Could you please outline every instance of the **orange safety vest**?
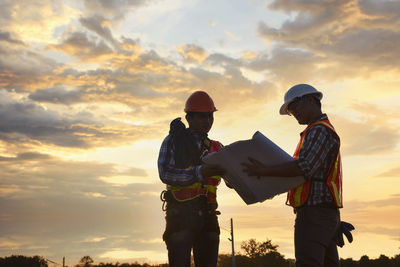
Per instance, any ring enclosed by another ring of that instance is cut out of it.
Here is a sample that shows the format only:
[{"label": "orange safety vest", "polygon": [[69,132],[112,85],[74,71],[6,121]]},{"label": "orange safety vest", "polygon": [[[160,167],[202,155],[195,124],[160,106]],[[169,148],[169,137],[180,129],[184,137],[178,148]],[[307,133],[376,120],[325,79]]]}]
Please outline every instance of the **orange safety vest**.
[{"label": "orange safety vest", "polygon": [[[167,190],[171,191],[173,196],[177,201],[182,202],[190,200],[198,197],[201,195],[206,195],[208,203],[216,203],[216,196],[217,186],[220,184],[221,178],[220,176],[213,176],[205,179],[203,184],[199,182],[193,184],[189,186],[177,186],[167,185]],[[221,150],[222,146],[218,141],[215,141],[206,139],[204,142],[207,147],[209,147],[208,153],[217,152]],[[190,166],[190,168],[194,166]]]},{"label": "orange safety vest", "polygon": [[[343,208],[342,193],[342,176],[341,157],[339,151],[336,159],[330,168],[327,183],[336,206],[339,208]],[[308,198],[310,191],[311,181],[309,180],[297,187],[289,191],[287,196],[287,200],[292,207],[299,207],[305,204]],[[310,124],[302,134],[299,142],[295,152],[293,158],[297,159],[301,150],[302,149],[307,131],[312,127],[316,125],[322,125],[329,128],[336,133],[334,128],[331,123],[327,120],[321,120]],[[340,145],[340,139],[339,141],[339,147]]]}]

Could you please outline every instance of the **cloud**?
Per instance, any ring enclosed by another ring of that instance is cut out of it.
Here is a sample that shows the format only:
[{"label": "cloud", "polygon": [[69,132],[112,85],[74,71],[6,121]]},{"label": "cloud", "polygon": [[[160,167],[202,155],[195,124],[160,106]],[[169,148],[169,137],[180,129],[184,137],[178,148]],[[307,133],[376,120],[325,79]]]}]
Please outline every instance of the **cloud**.
[{"label": "cloud", "polygon": [[344,0],[326,1],[321,2],[321,1],[293,0],[283,0],[279,1],[274,1],[267,6],[272,9],[281,9],[287,12],[303,11],[307,11],[311,13],[318,13],[324,11],[325,11],[330,8],[337,6],[343,6],[344,3],[349,2]]},{"label": "cloud", "polygon": [[127,125],[123,123],[100,116],[95,116],[88,112],[76,112],[75,114],[69,113],[60,113],[54,110],[46,109],[32,101],[26,100],[16,100],[12,98],[12,95],[2,90],[0,104],[0,115],[2,119],[0,122],[0,139],[7,143],[16,144],[30,143],[35,145],[46,144],[64,147],[83,148],[98,146],[117,144],[139,139],[146,132],[146,136],[152,136],[151,131],[147,132],[146,128],[150,129],[156,126],[141,126]]},{"label": "cloud", "polygon": [[120,48],[126,51],[129,51],[137,53],[140,52],[141,49],[139,45],[140,41],[139,39],[134,40],[130,38],[127,38],[123,36],[121,38],[122,42],[119,43]]},{"label": "cloud", "polygon": [[206,60],[206,63],[213,65],[220,66],[226,66],[239,67],[244,64],[241,61],[241,60],[230,57],[221,53],[214,53],[210,55],[209,55]]},{"label": "cloud", "polygon": [[396,44],[400,42],[400,32],[393,32],[392,30],[382,29],[362,29],[352,33],[347,34],[336,40],[335,44],[321,45],[319,50],[336,55],[342,60],[347,62],[346,57],[350,57],[354,65],[368,64],[370,66],[376,66],[384,69],[388,67],[397,69],[398,65],[393,59],[400,56],[400,48]]},{"label": "cloud", "polygon": [[11,37],[11,33],[9,32],[0,32],[0,41],[4,41],[8,42],[12,44],[18,44],[22,45],[25,44],[21,41],[17,39],[15,39]]},{"label": "cloud", "polygon": [[52,73],[53,70],[61,65],[54,60],[44,56],[33,49],[23,45],[16,45],[12,42],[23,43],[20,40],[5,36],[4,37],[14,41],[10,42],[0,42],[0,88],[5,88],[11,90],[13,89],[19,91],[27,91],[32,90],[32,85],[41,82],[43,77]]},{"label": "cloud", "polygon": [[2,4],[2,8],[0,10],[0,18],[2,18],[4,20],[8,20],[12,18],[12,11],[13,5],[15,2],[11,0],[7,0],[9,1],[3,1]]},{"label": "cloud", "polygon": [[237,36],[229,31],[225,30],[224,31],[225,35],[229,37],[231,39],[235,41],[240,41],[241,39],[241,37]]},{"label": "cloud", "polygon": [[[103,58],[102,62],[108,62],[103,67],[93,70],[78,72],[68,68],[58,74],[57,82],[66,86],[78,88],[74,90],[68,90],[69,97],[61,101],[59,97],[67,93],[65,90],[43,89],[31,94],[31,98],[38,101],[57,103],[78,103],[83,100],[93,103],[122,103],[132,109],[131,115],[135,115],[138,120],[146,118],[159,117],[182,110],[175,103],[183,103],[189,94],[194,90],[199,89],[211,92],[223,92],[227,90],[231,92],[229,100],[224,92],[220,94],[226,105],[232,105],[236,100],[236,93],[245,94],[253,101],[264,95],[269,94],[273,91],[269,82],[255,82],[248,79],[242,74],[240,67],[244,65],[240,58],[236,59],[222,54],[212,54],[205,59],[201,59],[209,53],[200,47],[185,44],[182,48],[187,60],[198,60],[195,68],[185,67],[185,63],[174,61],[168,57],[161,56],[155,51],[141,51],[133,55],[128,55],[116,50],[107,56],[107,61]],[[215,66],[223,68],[223,73],[219,70],[209,70]],[[135,41],[129,40],[133,45],[137,46]]]},{"label": "cloud", "polygon": [[351,222],[356,227],[356,231],[360,233],[372,233],[392,237],[398,235],[400,230],[397,223],[399,220],[400,197],[399,193],[394,195],[391,195],[385,198],[372,200],[353,200],[345,202],[345,208],[343,211],[346,217],[342,216],[343,220]]},{"label": "cloud", "polygon": [[[15,82],[24,82],[19,86],[20,90],[32,91],[29,95],[29,99],[43,104],[82,105],[90,105],[98,113],[110,115],[109,111],[102,107],[103,103],[123,105],[132,110],[112,114],[115,119],[122,120],[145,121],[149,118],[157,118],[153,124],[155,128],[158,122],[172,119],[170,114],[179,112],[183,109],[175,103],[183,103],[189,94],[196,89],[206,90],[212,93],[219,92],[215,97],[225,100],[220,102],[226,105],[233,105],[239,101],[235,96],[239,94],[248,96],[250,101],[256,101],[261,96],[272,93],[271,83],[250,81],[244,76],[239,68],[243,65],[240,59],[232,58],[222,54],[214,54],[210,56],[195,68],[185,68],[184,65],[167,57],[161,56],[155,51],[140,51],[137,41],[127,38],[122,38],[119,49],[114,50],[110,47],[97,53],[96,46],[100,48],[100,44],[95,43],[96,37],[91,41],[87,33],[79,32],[74,32],[66,34],[66,39],[59,44],[52,45],[51,48],[74,55],[85,63],[89,59],[102,65],[96,69],[83,71],[75,69],[73,64],[69,66],[60,64],[48,73],[36,75],[36,83],[29,82],[25,79],[20,79]],[[224,72],[208,70],[214,66],[222,66]],[[199,47],[191,47],[197,52],[208,54],[205,50]],[[111,120],[102,120],[99,124],[105,126]],[[224,90],[231,92],[228,100]],[[11,82],[7,87],[11,89],[15,84]],[[90,51],[88,55],[84,53],[85,49]],[[127,49],[131,49],[132,53],[126,53]],[[53,106],[55,110],[61,109]],[[80,140],[86,138],[80,136]],[[98,127],[94,127],[100,131]]]},{"label": "cloud", "polygon": [[[147,177],[148,173],[143,168],[121,166],[116,164],[104,163],[92,161],[78,161],[64,160],[55,156],[33,152],[24,152],[4,160],[0,159],[0,170],[2,174],[2,184],[0,188],[0,201],[2,205],[2,210],[0,216],[0,233],[1,237],[0,253],[6,254],[10,251],[24,251],[24,254],[43,254],[43,247],[53,248],[45,254],[49,259],[61,249],[76,261],[82,256],[82,252],[88,248],[88,239],[96,240],[99,245],[91,248],[91,257],[96,257],[117,247],[138,250],[163,250],[162,242],[160,238],[162,229],[160,222],[163,216],[153,207],[162,207],[157,193],[163,189],[161,185],[137,183],[125,186],[111,186],[99,178],[103,176],[112,177],[118,175],[130,175],[136,178]],[[151,243],[145,241],[158,238],[159,242]]]},{"label": "cloud", "polygon": [[400,194],[393,194],[388,198],[384,199],[380,199],[368,202],[373,206],[382,207],[388,206],[391,206],[400,207]]},{"label": "cloud", "polygon": [[70,22],[70,20],[75,18],[79,12],[75,9],[69,6],[66,1],[45,1],[23,0],[16,1],[10,0],[5,0],[1,2],[0,21],[0,25],[2,25],[2,30],[5,31],[12,32],[19,39],[25,43],[38,42],[36,43],[46,42],[56,39],[54,33],[57,27],[64,25]]},{"label": "cloud", "polygon": [[120,20],[124,18],[125,14],[131,10],[131,9],[138,8],[147,4],[152,1],[146,0],[90,0],[85,0],[84,3],[87,13],[92,14],[103,14],[109,18],[115,20]]},{"label": "cloud", "polygon": [[[129,200],[88,197],[84,198],[66,195],[52,197],[44,196],[29,200],[29,204],[24,200],[9,200],[2,207],[7,214],[12,214],[8,222],[0,221],[1,228],[0,232],[2,237],[0,251],[4,256],[11,251],[24,251],[24,254],[43,254],[43,246],[52,250],[46,250],[46,258],[58,257],[57,251],[63,251],[64,255],[68,255],[68,260],[77,262],[89,248],[91,256],[96,259],[101,255],[117,247],[139,251],[146,250],[164,252],[165,248],[161,238],[162,232],[161,227],[149,222],[156,220],[158,225],[163,220],[162,216],[155,215],[152,211],[159,201],[156,196],[152,201],[143,197],[136,199],[137,204]],[[91,237],[95,238],[101,232],[103,240],[93,244],[88,244],[87,239]],[[157,238],[161,241],[153,244],[144,241]]]},{"label": "cloud", "polygon": [[207,59],[208,54],[203,48],[194,44],[186,44],[177,48],[177,50],[181,53],[184,58],[186,62],[194,62],[199,63],[203,62],[206,57]]},{"label": "cloud", "polygon": [[389,153],[395,153],[397,144],[400,139],[400,129],[394,120],[395,116],[398,112],[396,108],[384,108],[372,103],[364,103],[359,101],[349,105],[350,112],[354,113],[353,118],[357,117],[358,119],[351,120],[350,117],[345,117],[342,115],[331,114],[332,120],[341,138],[342,148],[344,155],[381,155]]},{"label": "cloud", "polygon": [[67,54],[83,60],[90,60],[92,61],[99,60],[101,56],[110,55],[113,51],[104,41],[97,38],[93,36],[89,36],[84,32],[73,32],[66,35],[62,43],[55,45],[49,45],[49,49],[54,49]]},{"label": "cloud", "polygon": [[371,233],[375,234],[382,235],[398,240],[399,239],[395,236],[398,236],[400,232],[400,228],[384,227],[375,227],[361,226],[357,228],[357,231],[365,233]]},{"label": "cloud", "polygon": [[[292,44],[300,41],[300,45],[311,45],[315,42],[319,43],[328,41],[330,37],[334,36],[335,31],[334,30],[340,23],[344,24],[347,22],[336,19],[344,19],[356,12],[349,8],[349,6],[356,1],[341,0],[320,2],[316,1],[299,1],[287,0],[285,1],[275,1],[269,5],[269,8],[291,12],[297,12],[297,14],[293,20],[286,20],[280,29],[276,29],[269,27],[264,23],[260,22],[258,31],[261,36],[269,37],[275,40],[290,42]],[[317,38],[317,36],[322,36],[325,38]]]},{"label": "cloud", "polygon": [[[271,82],[254,82],[246,78],[239,68],[244,64],[239,60],[220,53],[211,55],[202,47],[191,44],[184,44],[179,49],[185,59],[181,62],[172,57],[162,56],[154,50],[142,51],[138,41],[122,36],[118,38],[113,36],[109,18],[95,12],[104,8],[117,15],[119,9],[114,2],[86,1],[86,7],[93,7],[92,12],[84,13],[79,20],[82,27],[69,26],[56,34],[61,37],[55,42],[45,45],[46,51],[35,50],[29,54],[26,50],[17,50],[7,47],[4,52],[5,57],[1,85],[8,90],[29,91],[28,96],[32,103],[39,102],[42,108],[52,104],[52,111],[64,109],[53,105],[91,105],[90,108],[109,116],[111,113],[101,108],[101,104],[109,103],[122,105],[132,110],[112,114],[119,122],[129,119],[134,123],[151,118],[156,118],[154,125],[171,117],[170,113],[176,113],[182,109],[175,103],[182,103],[193,90],[200,89],[212,92],[228,90],[232,93],[228,101],[225,94],[216,95],[227,105],[232,105],[237,102],[234,96],[239,94],[248,96],[251,102],[272,92]],[[85,136],[93,134],[98,137],[105,133],[99,128],[107,128],[109,123],[113,124],[109,138],[115,137],[117,121],[89,120],[80,124],[83,128],[72,127],[69,133],[71,140],[67,141],[57,135],[61,128],[57,128],[57,133],[51,134],[53,141],[43,137],[44,132],[39,133],[37,139],[42,142],[60,145],[64,142],[63,146],[90,147],[96,142],[89,142]],[[54,52],[54,50],[76,58],[76,62],[67,64],[59,63],[43,56],[43,52]],[[122,2],[121,6],[137,7],[146,3],[142,2]],[[186,62],[197,62],[197,69],[192,69],[184,67]],[[28,62],[34,68],[22,69],[17,65],[20,61],[22,65]],[[222,66],[225,72],[209,71],[213,66]],[[75,123],[65,119],[62,125],[68,127]],[[88,70],[85,64],[94,64],[93,68]],[[64,119],[64,113],[60,112],[58,116]],[[24,57],[29,58],[32,62],[26,61]]]},{"label": "cloud", "polygon": [[376,177],[380,178],[384,178],[393,177],[400,178],[400,167],[395,167],[386,171],[376,175]]},{"label": "cloud", "polygon": [[295,84],[297,80],[299,82],[312,79],[314,76],[318,63],[323,62],[323,59],[309,51],[300,49],[292,49],[285,47],[276,46],[269,54],[260,54],[256,57],[249,60],[246,65],[249,68],[256,71],[262,71],[266,70],[273,74],[273,78],[288,83]]},{"label": "cloud", "polygon": [[[232,66],[225,66],[225,69],[223,73],[214,72],[201,68],[193,68],[188,71],[194,76],[191,82],[191,88],[204,88],[215,96],[221,100],[216,102],[223,107],[233,106],[241,102],[243,105],[243,99],[249,102],[258,100],[259,101],[263,101],[266,96],[273,94],[272,85],[268,82],[254,83],[245,77],[239,68]],[[240,94],[243,98],[237,98]]]},{"label": "cloud", "polygon": [[387,0],[379,1],[379,2],[372,0],[364,0],[359,2],[360,8],[365,14],[370,15],[376,16],[380,19],[383,19],[388,21],[395,21],[399,22],[399,18],[398,15],[400,11],[400,3],[397,1]]},{"label": "cloud", "polygon": [[74,123],[72,120],[60,117],[57,113],[46,110],[32,102],[18,102],[9,99],[5,101],[5,99],[8,95],[3,90],[0,106],[0,112],[2,119],[0,123],[0,139],[10,142],[20,142],[24,140],[24,137],[42,142],[55,144],[60,146],[83,147],[87,147],[89,144],[76,134],[77,133],[85,134],[96,133],[96,130],[88,127],[83,127],[79,125],[79,119]]},{"label": "cloud", "polygon": [[2,156],[0,157],[0,161],[23,161],[40,160],[49,159],[52,157],[49,155],[36,152],[23,152],[25,153],[20,153],[15,157],[4,157]]},{"label": "cloud", "polygon": [[280,28],[272,28],[263,22],[259,22],[258,32],[263,38],[281,43],[289,47],[306,49],[313,53],[324,56],[332,63],[336,62],[344,66],[361,69],[378,70],[376,69],[399,68],[396,59],[400,57],[400,49],[393,45],[400,41],[400,33],[397,27],[392,27],[399,24],[398,16],[392,15],[399,6],[392,1],[383,1],[381,7],[376,9],[373,1],[346,1],[342,0],[321,2],[317,1],[300,1],[287,0],[283,1],[275,1],[269,5],[270,9],[281,10],[296,14],[293,18],[286,20]]},{"label": "cloud", "polygon": [[[37,105],[34,114],[43,107],[42,114],[57,114],[54,127],[47,125],[47,119],[40,122],[41,126],[33,127],[29,130],[15,127],[10,124],[9,132],[5,131],[2,138],[8,142],[22,140],[21,136],[28,139],[59,146],[88,148],[100,146],[110,140],[118,143],[128,139],[137,140],[150,131],[154,131],[153,136],[157,134],[157,125],[171,119],[172,114],[181,112],[184,101],[191,92],[199,89],[209,91],[222,108],[233,107],[244,102],[255,104],[273,99],[269,97],[277,93],[277,88],[287,88],[287,84],[318,78],[323,80],[329,74],[332,79],[337,79],[336,72],[340,75],[354,75],[349,71],[343,71],[342,66],[317,50],[318,46],[314,44],[315,50],[308,47],[291,47],[289,39],[282,39],[283,44],[277,45],[268,52],[258,53],[249,58],[237,58],[221,53],[210,53],[202,47],[194,44],[184,44],[178,48],[184,60],[162,55],[153,50],[142,51],[138,40],[113,35],[110,20],[105,14],[99,15],[98,10],[107,9],[113,14],[120,12],[114,1],[109,3],[87,1],[84,5],[93,7],[93,12],[85,13],[80,17],[81,29],[77,30],[68,29],[58,43],[48,45],[48,51],[53,49],[74,56],[78,61],[73,64],[63,65],[50,60],[47,68],[36,67],[43,72],[35,73],[33,82],[24,76],[16,76],[21,79],[3,79],[6,89],[10,90],[14,88],[30,92],[28,96],[32,105]],[[275,4],[274,8],[294,12],[306,12],[310,17],[331,12],[333,17],[340,13],[336,10],[330,12],[331,5],[302,2],[285,1]],[[260,73],[261,79],[251,79],[245,74],[246,69]],[[134,7],[145,5],[144,1],[134,2],[122,2],[122,6],[127,5]],[[96,66],[91,69],[81,69],[79,65],[93,62]],[[374,138],[384,133],[378,129],[368,138]],[[105,104],[118,106],[118,111],[105,108]],[[67,115],[62,105],[69,107],[74,115]],[[339,11],[348,7],[342,0],[338,6]],[[135,127],[144,121],[149,121],[149,126]],[[349,150],[354,151],[358,150],[360,145],[353,144]],[[388,134],[388,140],[394,141],[397,134]],[[82,117],[83,113],[79,113],[85,107],[88,117]],[[376,151],[384,151],[385,147],[383,143]],[[283,23],[282,29],[292,29]],[[11,72],[8,77],[14,77],[17,73]],[[329,15],[325,23],[332,23]],[[7,60],[11,66],[15,61]],[[191,64],[187,62],[196,63],[195,68]],[[78,114],[82,119],[77,122]],[[351,35],[336,35],[339,37]],[[35,136],[33,129],[38,132]],[[360,58],[366,57],[360,54]]]},{"label": "cloud", "polygon": [[34,92],[29,94],[29,98],[35,101],[41,102],[56,103],[65,104],[69,104],[81,102],[83,101],[82,96],[82,92],[75,90],[66,90],[62,88],[45,88],[47,89],[37,90]]},{"label": "cloud", "polygon": [[[147,172],[143,169],[135,167],[124,167],[109,163],[101,163],[86,161],[71,161],[65,160],[46,154],[35,152],[24,152],[13,156],[1,158],[0,165],[3,175],[2,174],[3,187],[13,186],[25,191],[26,195],[10,194],[6,198],[19,199],[24,199],[33,195],[42,194],[50,196],[57,195],[63,195],[67,193],[79,197],[84,197],[85,193],[90,192],[96,192],[112,198],[120,198],[118,191],[128,194],[122,197],[129,197],[129,192],[132,188],[121,190],[114,188],[110,188],[109,184],[104,182],[100,177],[113,177],[122,175],[137,178],[139,182],[143,177],[147,177]],[[18,166],[24,166],[30,168],[18,168]],[[141,187],[136,185],[137,188]]]},{"label": "cloud", "polygon": [[399,131],[393,130],[390,124],[380,123],[376,123],[376,120],[353,121],[343,117],[332,115],[333,121],[336,128],[342,141],[342,148],[343,154],[348,156],[353,155],[374,155],[393,152],[400,137]]},{"label": "cloud", "polygon": [[80,21],[83,26],[92,31],[98,34],[98,35],[106,40],[112,44],[116,43],[115,42],[111,31],[107,26],[109,23],[109,21],[103,17],[99,15],[95,15],[89,18],[80,18]]}]

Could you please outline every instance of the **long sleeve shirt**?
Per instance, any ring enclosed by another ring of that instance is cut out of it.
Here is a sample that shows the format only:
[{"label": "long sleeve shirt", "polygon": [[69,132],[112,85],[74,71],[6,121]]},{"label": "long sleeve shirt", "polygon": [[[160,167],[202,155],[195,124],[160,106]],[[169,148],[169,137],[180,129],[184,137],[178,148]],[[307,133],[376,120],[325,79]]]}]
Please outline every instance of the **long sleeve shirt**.
[{"label": "long sleeve shirt", "polygon": [[[163,183],[174,186],[188,186],[193,184],[197,182],[202,182],[203,178],[201,174],[201,165],[195,166],[185,169],[179,168],[175,168],[174,150],[174,146],[172,136],[168,135],[164,140],[161,146],[159,154],[158,163],[158,169],[160,178]],[[203,148],[203,140],[195,136],[198,147],[201,149]]]},{"label": "long sleeve shirt", "polygon": [[[300,151],[298,161],[298,165],[302,171],[306,180],[311,180],[310,194],[308,199],[306,205],[311,206],[334,206],[332,196],[329,188],[327,184],[327,179],[329,175],[329,171],[339,152],[339,138],[333,131],[322,125],[315,125],[308,130],[304,141],[303,147]],[[323,114],[318,120],[328,120],[327,115]]]}]

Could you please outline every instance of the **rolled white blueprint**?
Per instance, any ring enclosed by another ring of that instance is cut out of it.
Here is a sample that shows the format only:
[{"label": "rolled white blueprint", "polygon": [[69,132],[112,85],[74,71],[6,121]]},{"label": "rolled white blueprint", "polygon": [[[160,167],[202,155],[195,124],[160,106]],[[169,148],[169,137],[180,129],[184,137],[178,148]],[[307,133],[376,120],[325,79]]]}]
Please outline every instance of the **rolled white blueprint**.
[{"label": "rolled white blueprint", "polygon": [[243,170],[242,162],[248,162],[248,157],[251,157],[259,161],[268,165],[273,165],[295,160],[291,156],[270,140],[258,131],[253,135],[252,139],[235,142],[222,148],[220,152],[212,153],[203,158],[204,162],[210,164],[217,164],[224,168],[227,172],[223,177],[236,191],[247,205],[258,202],[262,202],[296,187],[305,181],[302,176],[292,177],[262,177],[259,179],[255,177],[249,177]]}]

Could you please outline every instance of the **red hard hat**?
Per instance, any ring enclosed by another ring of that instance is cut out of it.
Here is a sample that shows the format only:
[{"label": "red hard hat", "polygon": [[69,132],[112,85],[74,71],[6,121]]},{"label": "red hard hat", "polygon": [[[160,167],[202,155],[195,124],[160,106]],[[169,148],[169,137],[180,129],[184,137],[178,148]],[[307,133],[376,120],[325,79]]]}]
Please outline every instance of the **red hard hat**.
[{"label": "red hard hat", "polygon": [[186,103],[184,111],[187,112],[212,112],[217,111],[214,104],[213,100],[211,98],[206,92],[202,91],[197,91],[193,93],[192,93],[187,100]]}]

